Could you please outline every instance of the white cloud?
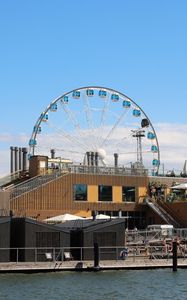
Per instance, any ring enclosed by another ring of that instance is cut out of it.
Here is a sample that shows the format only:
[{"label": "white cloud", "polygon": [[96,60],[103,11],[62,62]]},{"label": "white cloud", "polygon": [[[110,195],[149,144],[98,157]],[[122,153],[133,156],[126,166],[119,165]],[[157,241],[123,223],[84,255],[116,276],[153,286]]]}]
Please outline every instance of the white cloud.
[{"label": "white cloud", "polygon": [[10,171],[10,146],[27,147],[28,142],[29,138],[25,133],[21,133],[18,135],[14,135],[10,133],[4,132],[5,133],[0,133],[0,142],[1,146],[0,153],[0,177],[7,175]]},{"label": "white cloud", "polygon": [[8,174],[9,172],[9,151],[7,150],[0,150],[0,177]]},{"label": "white cloud", "polygon": [[[158,139],[160,148],[161,160],[161,164],[164,164],[165,170],[173,169],[178,170],[182,170],[185,160],[187,160],[187,125],[185,124],[159,123],[154,126]],[[2,133],[0,136],[1,147],[0,154],[0,176],[2,176],[9,173],[9,165],[10,155],[9,151],[10,145],[21,147],[27,147],[28,143],[30,137],[23,133],[21,133],[18,135],[12,135],[9,133]],[[48,136],[41,136],[43,148],[46,154],[50,155],[50,148],[55,146],[63,150],[60,155],[61,155],[67,158],[69,156],[74,160],[78,161],[78,153],[74,152],[82,152],[81,157],[84,151],[77,146],[72,145],[72,141],[65,140],[63,136],[56,134],[55,135],[50,133]],[[125,134],[125,130],[121,128],[119,129],[112,138],[108,146],[113,154],[113,143],[120,142]],[[87,146],[87,144],[90,139],[90,132],[84,131],[84,142],[79,136],[79,141],[84,143],[85,149]],[[92,140],[94,141],[96,133],[95,129],[92,133]],[[70,153],[68,154],[66,149],[70,149]],[[125,146],[126,150],[128,149],[127,143]]]},{"label": "white cloud", "polygon": [[160,124],[156,124],[155,128],[157,135],[160,147],[161,159],[161,163],[164,163],[166,169],[170,169],[175,168],[173,169],[181,170],[183,167],[185,160],[187,160],[187,125],[185,124],[163,123],[158,123]]}]

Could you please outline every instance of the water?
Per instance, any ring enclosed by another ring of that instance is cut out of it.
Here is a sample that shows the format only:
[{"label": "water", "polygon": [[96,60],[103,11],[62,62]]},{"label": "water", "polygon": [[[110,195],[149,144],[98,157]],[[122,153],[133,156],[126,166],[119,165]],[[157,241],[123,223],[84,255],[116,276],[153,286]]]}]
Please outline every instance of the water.
[{"label": "water", "polygon": [[171,299],[180,300],[187,299],[187,287],[186,283],[187,279],[187,270],[183,270],[179,269],[175,274],[171,269],[165,270],[159,270],[115,271],[82,273],[72,272],[49,273],[35,274],[10,274],[8,275],[4,274],[0,275],[0,299],[5,300],[14,300],[18,299],[29,300],[33,299],[34,300],[55,300],[59,299],[66,300],[114,300],[112,299],[119,300],[125,299],[134,300],[145,300],[149,299],[153,300],[164,299]]}]

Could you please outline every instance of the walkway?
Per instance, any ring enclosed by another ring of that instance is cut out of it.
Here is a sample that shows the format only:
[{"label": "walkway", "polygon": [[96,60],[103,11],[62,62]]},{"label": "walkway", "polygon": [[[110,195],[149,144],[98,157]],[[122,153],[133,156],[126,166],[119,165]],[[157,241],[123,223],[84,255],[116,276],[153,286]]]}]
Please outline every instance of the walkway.
[{"label": "walkway", "polygon": [[[45,272],[68,271],[92,271],[96,270],[93,265],[93,261],[83,261],[85,262],[77,261],[64,261],[62,262],[39,262],[35,263],[29,262],[24,262],[12,263],[14,262],[6,263],[0,263],[0,273],[14,273],[12,272],[21,273],[28,273]],[[129,257],[125,260],[115,261],[101,261],[100,264],[99,270],[112,270],[135,269],[145,269],[166,268],[172,268],[172,259],[156,259],[142,258],[138,258],[134,261],[134,257]],[[187,258],[178,258],[178,268],[187,268]]]}]

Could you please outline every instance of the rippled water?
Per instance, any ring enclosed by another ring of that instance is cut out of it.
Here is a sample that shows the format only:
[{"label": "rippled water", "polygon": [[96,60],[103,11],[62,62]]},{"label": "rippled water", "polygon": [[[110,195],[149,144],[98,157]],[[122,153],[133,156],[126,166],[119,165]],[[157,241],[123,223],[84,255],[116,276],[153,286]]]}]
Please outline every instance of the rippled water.
[{"label": "rippled water", "polygon": [[111,300],[116,299],[114,300],[128,299],[132,300],[161,299],[171,299],[180,300],[187,299],[187,270],[183,270],[179,269],[176,273],[169,269],[165,270],[161,270],[114,271],[82,273],[73,272],[69,272],[30,274],[18,274],[0,275],[0,299],[5,300],[5,299],[12,300],[19,299],[28,300],[32,299],[39,300],[54,300],[58,299],[69,300],[83,300],[87,299],[92,300],[98,300],[102,299]]}]

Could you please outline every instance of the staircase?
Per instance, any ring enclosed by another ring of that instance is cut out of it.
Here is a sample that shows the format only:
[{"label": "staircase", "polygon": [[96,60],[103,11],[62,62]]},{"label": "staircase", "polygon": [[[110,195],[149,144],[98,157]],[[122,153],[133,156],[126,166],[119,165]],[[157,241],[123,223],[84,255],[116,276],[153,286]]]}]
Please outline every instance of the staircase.
[{"label": "staircase", "polygon": [[18,184],[12,188],[11,187],[10,195],[10,199],[12,200],[24,194],[34,190],[50,182],[55,180],[60,177],[64,176],[68,174],[68,172],[63,172],[58,170],[58,171],[53,172],[52,174],[48,174],[40,176],[41,175],[32,178],[24,182]]},{"label": "staircase", "polygon": [[166,211],[167,211],[168,214],[172,216],[175,220],[176,221],[182,226],[179,227],[183,228],[186,228],[186,221],[178,214],[179,213],[175,211],[177,210],[172,209],[170,205],[165,202],[159,200],[157,201],[159,205],[160,206]]},{"label": "staircase", "polygon": [[181,226],[181,224],[177,221],[162,207],[157,203],[156,202],[152,202],[151,200],[146,199],[146,201],[145,201],[147,206],[160,216],[163,220],[164,222],[165,220],[166,224],[170,224],[174,226],[176,228],[180,228]]}]

